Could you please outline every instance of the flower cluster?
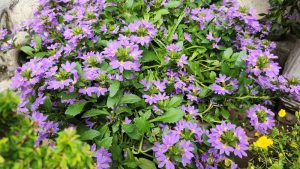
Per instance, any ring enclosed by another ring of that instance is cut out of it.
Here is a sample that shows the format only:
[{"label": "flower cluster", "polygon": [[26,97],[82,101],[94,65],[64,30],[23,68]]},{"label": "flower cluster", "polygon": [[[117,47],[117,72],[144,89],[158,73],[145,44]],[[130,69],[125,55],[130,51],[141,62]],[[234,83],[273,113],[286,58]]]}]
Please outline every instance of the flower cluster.
[{"label": "flower cluster", "polygon": [[228,156],[232,153],[237,156],[241,158],[244,156],[247,156],[248,145],[249,145],[245,131],[240,127],[236,127],[234,124],[222,122],[222,124],[216,126],[215,128],[211,129],[211,133],[209,134],[209,138],[208,142],[212,145],[212,147],[218,150],[219,150],[220,154],[225,154]]},{"label": "flower cluster", "polygon": [[[265,39],[270,25],[260,25],[253,11],[240,6],[236,0],[226,0],[219,5],[204,6],[201,2],[181,1],[140,1],[134,4],[130,1],[94,0],[40,0],[41,6],[35,14],[36,20],[26,22],[24,28],[32,37],[24,49],[29,49],[30,60],[18,69],[12,81],[13,87],[20,90],[21,100],[17,111],[27,114],[38,122],[40,136],[39,141],[53,136],[57,131],[71,125],[78,128],[82,137],[91,143],[95,142],[101,149],[96,152],[97,168],[113,168],[124,165],[136,166],[142,162],[141,155],[151,157],[153,152],[155,156],[152,161],[156,161],[160,168],[196,167],[200,168],[225,167],[237,168],[232,155],[242,157],[247,156],[248,142],[246,134],[240,125],[248,120],[247,118],[238,120],[228,114],[237,110],[244,113],[248,109],[248,116],[256,131],[263,133],[274,126],[273,113],[262,105],[261,99],[267,104],[279,95],[300,97],[300,80],[294,77],[279,76],[280,68],[276,61],[276,56],[272,54],[275,44]],[[0,40],[6,37],[7,31],[1,29]]]},{"label": "flower cluster", "polygon": [[219,74],[219,77],[215,79],[215,84],[212,85],[212,90],[217,94],[222,95],[229,94],[233,94],[234,92],[234,90],[238,89],[238,81],[235,79],[230,78],[225,75]]},{"label": "flower cluster", "polygon": [[275,122],[274,117],[275,115],[272,111],[261,105],[254,105],[254,106],[250,108],[247,112],[247,115],[250,120],[251,125],[255,128],[255,130],[263,134],[266,134],[268,129],[272,129],[275,125]]},{"label": "flower cluster", "polygon": [[183,121],[177,122],[177,123],[173,130],[171,130],[163,136],[162,140],[162,144],[155,142],[153,149],[156,158],[159,164],[158,166],[161,168],[165,166],[168,169],[174,169],[176,161],[180,161],[184,167],[191,163],[195,157],[194,150],[196,149],[195,144],[202,143],[202,135],[204,132],[198,124],[181,120]]},{"label": "flower cluster", "polygon": [[43,115],[43,114],[37,112],[33,112],[31,116],[29,118],[33,120],[34,124],[34,126],[36,126],[37,131],[38,135],[38,139],[36,140],[35,144],[37,147],[40,143],[40,142],[44,140],[50,136],[52,136],[56,134],[59,130],[58,125],[59,127],[59,124],[55,122],[51,121],[46,121],[48,117]]}]

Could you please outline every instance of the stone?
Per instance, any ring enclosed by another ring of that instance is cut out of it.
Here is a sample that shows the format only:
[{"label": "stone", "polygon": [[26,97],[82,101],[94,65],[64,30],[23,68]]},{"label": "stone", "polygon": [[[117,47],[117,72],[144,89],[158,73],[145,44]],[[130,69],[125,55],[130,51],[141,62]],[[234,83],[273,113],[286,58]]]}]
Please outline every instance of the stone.
[{"label": "stone", "polygon": [[0,93],[1,93],[7,90],[7,89],[11,89],[11,81],[9,80],[3,80],[5,81],[1,81],[0,84]]},{"label": "stone", "polygon": [[259,19],[262,17],[258,15],[261,13],[268,13],[269,9],[270,9],[270,5],[269,0],[238,0],[241,5],[248,8],[252,8],[256,10],[256,17]]},{"label": "stone", "polygon": [[[23,21],[30,20],[34,19],[34,10],[37,9],[38,4],[38,0],[0,0],[0,28],[5,28],[11,31],[15,31],[18,27],[22,26]],[[10,79],[14,74],[15,70],[19,65],[20,55],[20,51],[16,50],[15,48],[4,53],[0,51],[0,82],[4,80]],[[28,39],[25,37],[29,34],[25,32],[16,32],[14,38],[15,44],[20,45],[27,43]],[[1,90],[3,84],[0,84]],[[2,83],[7,84],[7,82],[5,81]]]}]

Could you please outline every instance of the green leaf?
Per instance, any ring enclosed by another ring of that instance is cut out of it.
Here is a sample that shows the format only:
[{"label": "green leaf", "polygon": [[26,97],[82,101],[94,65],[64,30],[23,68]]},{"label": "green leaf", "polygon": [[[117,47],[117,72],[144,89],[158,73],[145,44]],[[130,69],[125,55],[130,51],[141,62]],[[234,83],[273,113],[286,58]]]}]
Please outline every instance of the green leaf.
[{"label": "green leaf", "polygon": [[223,109],[222,108],[221,113],[222,117],[226,119],[228,119],[230,114],[229,113],[227,110]]},{"label": "green leaf", "polygon": [[138,163],[139,161],[138,166],[142,169],[156,169],[156,166],[154,162],[144,158],[139,158]]},{"label": "green leaf", "polygon": [[225,75],[230,76],[231,71],[229,65],[228,64],[223,62],[221,65],[221,73]]},{"label": "green leaf", "polygon": [[76,62],[76,69],[80,77],[83,78],[84,76],[84,70],[83,72],[82,65],[78,62]]},{"label": "green leaf", "polygon": [[183,97],[180,95],[175,95],[175,97],[174,95],[168,103],[166,107],[169,108],[175,108],[179,106],[182,102],[183,101]]},{"label": "green leaf", "polygon": [[172,1],[168,2],[169,3],[165,6],[168,8],[174,8],[178,7],[181,3],[181,1]]},{"label": "green leaf", "polygon": [[190,69],[193,73],[195,75],[200,74],[198,72],[200,71],[200,67],[198,63],[190,61],[188,61],[188,65]]},{"label": "green leaf", "polygon": [[83,117],[81,118],[92,117],[100,115],[109,115],[109,112],[105,110],[96,109],[92,109],[90,110],[83,114],[85,115],[81,116]]},{"label": "green leaf", "polygon": [[150,122],[154,122],[159,121],[169,123],[174,123],[180,120],[181,120],[185,113],[180,109],[178,108],[170,108],[170,110],[169,108],[165,114],[154,119],[150,120]]},{"label": "green leaf", "polygon": [[50,112],[52,111],[52,102],[49,96],[48,95],[44,101],[44,104],[43,104],[47,111]]},{"label": "green leaf", "polygon": [[118,91],[120,87],[120,81],[113,81],[110,86],[109,91],[110,91],[109,95],[110,97],[114,97]]},{"label": "green leaf", "polygon": [[28,46],[24,46],[19,49],[28,55],[31,56],[35,55],[33,53],[34,49],[32,47]]},{"label": "green leaf", "polygon": [[35,34],[34,37],[34,41],[36,45],[36,51],[40,51],[42,47],[42,38],[37,34]]},{"label": "green leaf", "polygon": [[37,52],[39,53],[35,53],[34,56],[38,58],[42,58],[48,55],[48,53],[46,52]]},{"label": "green leaf", "polygon": [[216,76],[216,72],[212,71],[211,71],[209,76],[211,80],[215,81],[217,74]]},{"label": "green leaf", "polygon": [[143,57],[141,58],[141,62],[143,62],[144,63],[153,61],[157,59],[157,57],[154,51],[151,51],[147,50],[143,52]]},{"label": "green leaf", "polygon": [[127,0],[126,4],[127,8],[130,8],[128,9],[132,8],[134,1],[135,0]]},{"label": "green leaf", "polygon": [[132,124],[124,124],[123,123],[122,128],[129,137],[133,139],[138,140],[140,139],[142,135],[139,131],[136,125]]},{"label": "green leaf", "polygon": [[79,135],[80,133],[81,140],[92,140],[96,137],[100,135],[100,132],[96,130],[90,129],[86,129],[84,130],[78,131]]},{"label": "green leaf", "polygon": [[120,103],[121,104],[131,103],[135,103],[141,101],[142,100],[139,96],[132,94],[126,94],[128,95],[124,95],[121,100]]},{"label": "green leaf", "polygon": [[230,55],[231,57],[233,53],[233,49],[232,48],[228,48],[224,51],[223,56],[223,57],[226,61],[227,60],[230,58]]},{"label": "green leaf", "polygon": [[169,12],[168,9],[161,9],[157,11],[156,10],[155,14],[161,15],[165,15],[170,13]]},{"label": "green leaf", "polygon": [[146,133],[150,131],[151,123],[145,119],[141,117],[137,118],[135,118],[134,121],[136,126],[142,133]]},{"label": "green leaf", "polygon": [[69,105],[65,113],[65,114],[73,116],[75,116],[81,113],[82,112],[84,107],[87,103],[88,102],[80,102],[73,104]]},{"label": "green leaf", "polygon": [[108,137],[101,140],[102,141],[97,141],[97,146],[102,147],[102,146],[107,149],[109,149],[110,148],[112,144],[112,139],[114,138],[110,137]]},{"label": "green leaf", "polygon": [[114,97],[108,97],[107,100],[107,107],[109,108],[113,108],[114,106],[119,104],[120,99],[122,96],[122,92],[120,91],[118,92],[117,93]]}]

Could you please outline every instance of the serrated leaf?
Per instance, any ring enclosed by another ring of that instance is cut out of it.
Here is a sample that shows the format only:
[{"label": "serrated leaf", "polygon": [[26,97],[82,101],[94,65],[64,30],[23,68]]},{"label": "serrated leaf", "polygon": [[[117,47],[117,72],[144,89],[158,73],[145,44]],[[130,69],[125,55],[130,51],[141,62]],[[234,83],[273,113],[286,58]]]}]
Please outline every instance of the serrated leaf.
[{"label": "serrated leaf", "polygon": [[109,112],[105,110],[96,109],[92,109],[90,110],[83,114],[85,115],[81,116],[83,117],[81,118],[92,117],[100,115],[109,115]]},{"label": "serrated leaf", "polygon": [[81,140],[92,140],[96,137],[100,135],[100,132],[96,130],[92,129],[85,129],[87,130],[82,130],[79,132]]},{"label": "serrated leaf", "polygon": [[169,108],[175,108],[179,106],[182,102],[183,101],[183,97],[180,95],[176,95],[172,97],[168,103],[166,107]]},{"label": "serrated leaf", "polygon": [[141,134],[136,126],[137,125],[131,124],[124,124],[123,123],[122,128],[129,137],[133,139],[138,140],[141,138],[142,134]]},{"label": "serrated leaf", "polygon": [[146,133],[150,131],[151,123],[145,119],[141,117],[137,118],[135,118],[134,121],[136,123],[134,123],[139,130],[143,133]]},{"label": "serrated leaf", "polygon": [[168,9],[161,9],[157,11],[156,10],[155,14],[164,15],[169,14],[169,13]]},{"label": "serrated leaf", "polygon": [[180,120],[181,120],[185,113],[180,109],[178,108],[170,108],[170,110],[169,108],[165,114],[154,119],[150,120],[150,122],[154,122],[159,121],[169,123],[174,123]]},{"label": "serrated leaf", "polygon": [[97,146],[102,147],[102,145],[105,149],[109,149],[111,147],[112,143],[112,137],[108,137],[101,140],[102,141],[97,141]]},{"label": "serrated leaf", "polygon": [[65,113],[65,114],[73,116],[75,116],[81,113],[82,112],[84,107],[87,103],[88,102],[80,102],[73,104],[69,105]]},{"label": "serrated leaf", "polygon": [[129,94],[125,95],[122,97],[120,102],[121,104],[134,103],[138,102],[142,100],[139,96],[132,94]]}]

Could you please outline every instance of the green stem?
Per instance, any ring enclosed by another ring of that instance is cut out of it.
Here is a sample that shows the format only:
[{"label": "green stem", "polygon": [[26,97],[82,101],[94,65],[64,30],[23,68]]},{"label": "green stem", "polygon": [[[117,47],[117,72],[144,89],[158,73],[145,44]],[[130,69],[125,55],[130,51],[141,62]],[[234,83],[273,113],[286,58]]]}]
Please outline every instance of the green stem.
[{"label": "green stem", "polygon": [[272,97],[268,96],[252,96],[248,95],[248,96],[232,97],[230,98],[232,98],[240,100],[249,99],[269,99]]}]

